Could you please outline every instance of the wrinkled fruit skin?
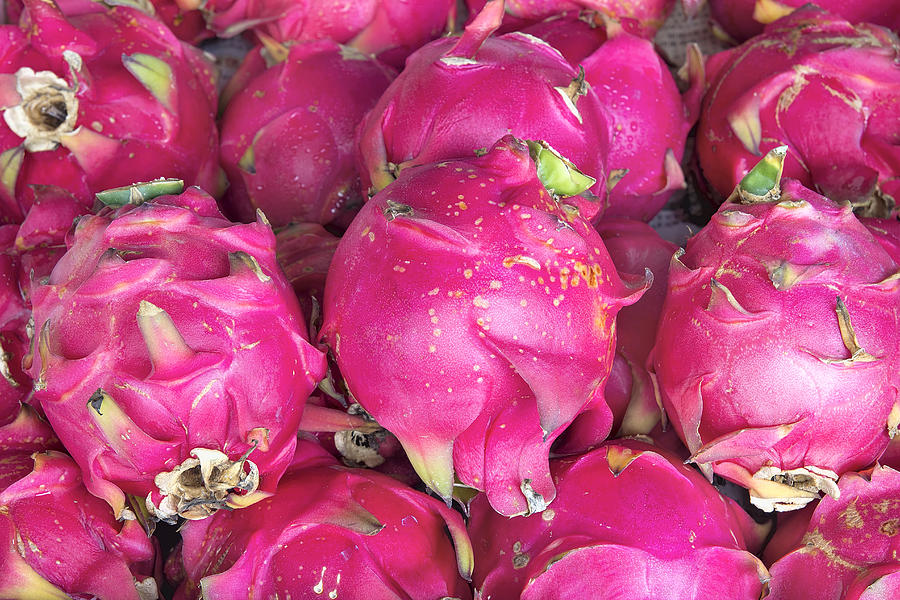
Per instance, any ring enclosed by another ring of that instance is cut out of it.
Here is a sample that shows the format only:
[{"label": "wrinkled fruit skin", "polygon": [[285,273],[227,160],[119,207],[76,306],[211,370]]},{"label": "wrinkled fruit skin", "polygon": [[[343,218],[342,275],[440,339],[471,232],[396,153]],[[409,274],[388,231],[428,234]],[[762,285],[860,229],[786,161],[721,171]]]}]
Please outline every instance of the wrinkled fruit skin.
[{"label": "wrinkled fruit skin", "polygon": [[[710,13],[714,22],[737,43],[743,42],[763,32],[765,25],[786,15],[807,4],[806,0],[709,0]],[[839,0],[816,0],[815,5],[853,23],[871,23],[900,31],[900,13],[894,0],[857,0],[850,2]]]},{"label": "wrinkled fruit skin", "polygon": [[834,483],[840,473],[867,467],[884,451],[898,418],[898,341],[900,334],[900,292],[898,288],[898,264],[844,204],[839,205],[801,186],[796,180],[786,180],[779,201],[754,204],[725,203],[713,217],[711,223],[688,241],[685,254],[673,260],[669,275],[669,286],[652,358],[667,415],[701,467],[750,488],[752,496],[768,498],[793,497],[800,507],[818,494],[797,491],[767,480],[781,476],[759,473],[763,468],[783,471],[811,467],[831,481],[818,489],[835,494]]},{"label": "wrinkled fruit skin", "polygon": [[[653,277],[651,286],[635,304],[622,308],[617,317],[616,353],[613,366],[602,396],[595,401],[609,406],[615,416],[611,432],[617,436],[643,434],[668,437],[678,447],[681,443],[664,432],[661,421],[662,411],[657,401],[652,376],[647,367],[647,360],[654,343],[667,288],[669,264],[678,249],[676,245],[663,239],[648,225],[639,221],[603,218],[595,227],[602,239],[618,271],[622,276],[643,277],[645,269],[649,269]],[[554,450],[566,453],[582,452],[602,442],[611,433],[603,429],[605,408],[601,405],[599,416],[591,409],[578,416],[561,438],[561,445]]]},{"label": "wrinkled fruit skin", "polygon": [[882,28],[868,24],[856,25],[808,6],[767,27],[765,33],[736,48],[711,56],[706,64],[710,86],[703,103],[697,138],[699,160],[704,174],[720,196],[726,198],[759,157],[775,147],[787,144],[790,149],[784,167],[785,176],[794,178],[834,200],[846,200],[860,206],[890,204],[900,198],[900,146],[896,145],[900,122],[900,69],[896,68],[900,52],[896,36]]},{"label": "wrinkled fruit skin", "polygon": [[[256,209],[261,209],[275,228],[298,222],[328,224],[339,217],[344,226],[363,202],[355,160],[355,129],[365,114],[374,105],[393,77],[393,73],[372,58],[328,40],[293,45],[284,60],[260,72],[229,102],[222,119],[221,159],[231,184],[225,195],[225,205],[234,216],[245,223],[256,219]],[[260,63],[259,57],[251,56],[247,60]]]},{"label": "wrinkled fruit skin", "polygon": [[597,202],[573,201],[588,219],[604,209],[608,126],[607,117],[595,92],[588,85],[576,91],[579,71],[566,62],[555,49],[535,38],[518,33],[487,37],[499,26],[502,6],[492,1],[461,36],[444,38],[430,43],[411,56],[404,69],[388,88],[361,126],[359,133],[360,168],[363,188],[382,189],[404,169],[445,159],[471,157],[475,151],[488,148],[508,132],[522,139],[543,140],[598,182],[589,190],[598,196]]},{"label": "wrinkled fruit skin", "polygon": [[203,597],[227,600],[253,598],[343,598],[351,600],[416,599],[453,597],[464,600],[472,598],[469,586],[460,573],[470,576],[472,551],[461,516],[436,499],[416,491],[384,475],[369,470],[344,468],[313,442],[303,440],[298,447],[297,460],[280,482],[277,494],[239,512],[221,511],[209,519],[190,523],[181,530],[184,541],[182,557],[187,577],[176,596],[180,600],[198,598],[202,589]]},{"label": "wrinkled fruit skin", "polygon": [[[27,187],[36,183],[63,187],[89,208],[97,191],[161,177],[175,177],[218,194],[223,183],[218,160],[218,136],[214,120],[216,101],[212,69],[199,50],[180,41],[158,20],[135,9],[80,0],[65,1],[63,12],[52,2],[25,0],[25,9],[18,24],[0,26],[5,45],[0,75],[0,106],[5,120],[0,124],[0,221],[19,222],[28,210]],[[43,77],[38,87],[23,89],[26,68]],[[56,95],[47,93],[47,78],[54,80]],[[10,123],[15,118],[28,122],[14,131]],[[45,136],[40,141],[29,129]],[[53,108],[42,117],[36,116]]]},{"label": "wrinkled fruit skin", "polygon": [[811,598],[840,598],[844,600],[887,600],[900,596],[900,535],[900,472],[887,467],[877,466],[867,471],[845,474],[839,481],[840,499],[825,498],[817,505],[802,539],[796,548],[771,566],[772,577],[770,599],[775,600],[797,600]]},{"label": "wrinkled fruit skin", "polygon": [[713,600],[719,598],[757,600],[763,596],[768,574],[760,561],[747,550],[750,520],[735,502],[720,495],[699,473],[683,465],[680,460],[646,443],[625,439],[608,442],[588,454],[551,461],[551,469],[559,491],[553,505],[541,514],[507,520],[493,511],[482,494],[471,502],[469,529],[475,551],[474,583],[477,597],[486,600],[560,600],[566,598],[628,598],[632,600]]},{"label": "wrinkled fruit skin", "polygon": [[233,461],[253,448],[249,461],[259,469],[262,490],[272,489],[292,458],[304,401],[325,372],[324,356],[306,342],[306,329],[296,298],[275,261],[275,238],[266,223],[233,224],[219,214],[214,199],[195,187],[178,196],[163,196],[138,206],[104,210],[79,221],[69,248],[44,285],[35,286],[32,293],[37,347],[29,373],[35,381],[37,401],[84,473],[86,486],[120,513],[127,493],[143,499],[153,492],[153,504],[159,507],[158,474],[171,471],[200,449],[220,451]]},{"label": "wrinkled fruit skin", "polygon": [[[15,599],[41,598],[51,600],[104,598],[120,600],[149,600],[157,597],[157,583],[153,576],[156,548],[136,520],[117,522],[106,503],[90,494],[83,485],[78,467],[68,456],[59,452],[35,453],[27,475],[5,486],[0,487],[0,597]],[[5,481],[1,473],[8,467],[5,461],[0,467],[0,482]]]},{"label": "wrinkled fruit skin", "polygon": [[451,0],[421,0],[414,2],[403,0],[359,0],[350,5],[343,0],[183,0],[183,4],[201,9],[206,14],[208,26],[221,37],[229,37],[251,28],[256,32],[280,42],[306,41],[328,39],[355,48],[363,53],[375,55],[381,60],[399,69],[409,54],[429,41],[440,36],[454,19],[455,3]]},{"label": "wrinkled fruit skin", "polygon": [[[582,11],[594,11],[602,15],[619,20],[629,33],[651,40],[670,14],[675,4],[674,0],[506,0],[506,16],[504,20],[504,27],[519,28],[524,25],[564,13],[572,15]],[[486,4],[486,0],[465,0],[471,13],[479,11]]]},{"label": "wrinkled fruit skin", "polygon": [[[454,473],[464,485],[487,491],[492,507],[507,516],[539,510],[556,495],[546,463],[550,444],[602,388],[612,363],[616,312],[639,297],[643,290],[625,288],[597,233],[575,211],[552,198],[540,182],[525,144],[507,135],[482,157],[411,168],[367,203],[340,242],[326,281],[323,333],[353,396],[375,420],[398,438],[424,482],[447,499],[451,495]],[[613,417],[606,409],[607,429]]]}]

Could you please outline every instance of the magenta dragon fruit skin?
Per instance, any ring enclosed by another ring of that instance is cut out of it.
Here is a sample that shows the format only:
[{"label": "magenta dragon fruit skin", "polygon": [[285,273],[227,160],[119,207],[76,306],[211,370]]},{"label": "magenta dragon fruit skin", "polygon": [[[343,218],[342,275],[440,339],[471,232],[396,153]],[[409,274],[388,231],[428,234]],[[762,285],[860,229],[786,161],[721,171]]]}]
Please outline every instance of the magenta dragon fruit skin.
[{"label": "magenta dragon fruit skin", "polygon": [[328,40],[272,47],[284,52],[272,66],[248,81],[241,91],[230,100],[222,118],[220,155],[230,183],[223,203],[235,217],[245,222],[256,220],[256,209],[261,209],[275,228],[282,227],[292,222],[328,223],[341,218],[347,224],[350,216],[363,202],[355,158],[355,129],[367,111],[373,107],[394,76],[392,72],[367,55]]},{"label": "magenta dragon fruit skin", "polygon": [[595,202],[572,200],[588,219],[603,210],[606,191],[606,168],[604,160],[609,146],[607,117],[594,91],[584,83],[583,74],[567,63],[555,49],[534,37],[515,32],[498,37],[490,35],[499,26],[503,7],[501,0],[491,0],[460,37],[449,37],[432,42],[410,56],[405,68],[388,88],[361,126],[359,135],[362,187],[384,188],[405,168],[451,158],[470,157],[476,151],[487,148],[508,132],[522,139],[542,139],[597,182],[589,190],[598,197]]},{"label": "magenta dragon fruit skin", "polygon": [[[304,401],[325,372],[324,355],[306,342],[306,327],[294,294],[275,261],[275,237],[266,223],[234,224],[221,217],[212,196],[192,187],[179,196],[160,196],[139,205],[106,210],[79,220],[70,247],[53,269],[48,281],[32,289],[36,347],[28,372],[35,382],[36,398],[59,436],[83,471],[87,487],[121,514],[128,494],[144,499],[156,517],[201,518],[220,506],[252,501],[254,488],[271,491],[291,460]],[[168,185],[163,181],[123,192],[133,196]]]},{"label": "magenta dragon fruit skin", "polygon": [[597,398],[599,416],[590,409],[579,415],[562,436],[560,444],[554,450],[564,453],[578,453],[597,445],[609,436],[605,404],[613,413],[612,433],[618,436],[643,434],[664,435],[662,418],[663,412],[657,401],[652,375],[647,368],[647,360],[656,338],[656,332],[666,294],[669,264],[679,247],[663,239],[648,225],[640,221],[604,218],[595,226],[619,273],[640,277],[647,268],[652,274],[652,285],[636,303],[622,308],[617,317],[616,353],[613,366],[602,397]]},{"label": "magenta dragon fruit skin", "polygon": [[608,206],[603,217],[620,217],[649,221],[667,202],[675,190],[684,188],[685,180],[680,166],[688,133],[699,115],[700,91],[704,85],[702,60],[695,48],[692,52],[686,70],[690,75],[692,90],[682,96],[667,66],[649,41],[626,32],[618,22],[607,21],[605,27],[587,21],[583,18],[553,18],[520,30],[545,40],[559,50],[574,67],[583,67],[586,80],[597,95],[609,115],[609,152],[606,160],[610,175]]},{"label": "magenta dragon fruit skin", "polygon": [[29,185],[46,184],[65,188],[90,208],[94,192],[160,177],[177,177],[217,194],[224,183],[217,158],[218,146],[214,115],[216,100],[211,68],[198,50],[178,40],[159,20],[127,6],[108,6],[86,0],[65,2],[68,13],[62,11],[52,2],[25,0],[25,10],[18,25],[3,25],[0,34],[6,41],[0,73],[0,106],[5,121],[0,125],[0,221],[19,222],[26,211],[25,191]]},{"label": "magenta dragon fruit skin", "polygon": [[[737,43],[743,42],[763,32],[765,25],[790,14],[799,8],[808,4],[807,0],[709,0],[710,13],[713,20],[720,29]],[[850,2],[839,0],[815,0],[815,5],[853,23],[871,23],[900,31],[900,13],[894,0],[857,0]]]},{"label": "magenta dragon fruit skin", "polygon": [[455,19],[455,2],[451,0],[421,0],[414,2],[403,0],[359,0],[349,3],[344,0],[182,0],[178,3],[184,8],[200,9],[206,16],[208,25],[220,37],[229,37],[249,29],[282,43],[328,39],[354,48],[366,54],[376,55],[381,60],[399,69],[407,55],[427,42],[440,36]]},{"label": "magenta dragon fruit skin", "polygon": [[508,516],[541,510],[556,495],[547,466],[550,444],[594,397],[601,394],[614,354],[615,313],[623,306],[635,302],[643,290],[638,282],[631,290],[622,283],[598,235],[574,208],[554,199],[539,180],[525,143],[507,135],[484,156],[404,169],[398,179],[368,202],[339,243],[326,283],[322,336],[330,347],[352,395],[378,423],[397,436],[424,483],[449,501],[455,476],[463,485],[486,491],[493,508]]},{"label": "magenta dragon fruit skin", "polygon": [[884,205],[892,206],[900,195],[900,146],[896,145],[900,122],[900,71],[897,67],[900,46],[894,33],[870,24],[852,25],[848,21],[808,6],[768,26],[763,34],[736,48],[711,56],[706,64],[710,86],[704,101],[697,134],[698,154],[704,176],[724,199],[765,152],[786,144],[791,150],[784,166],[786,175],[834,200],[848,200],[857,206],[870,206],[874,212]]},{"label": "magenta dragon fruit skin", "polygon": [[[572,15],[584,11],[591,11],[620,21],[629,33],[651,40],[670,14],[675,4],[674,0],[506,0],[506,15],[504,19],[504,31],[508,29],[518,29],[531,23],[562,14]],[[466,3],[472,13],[482,10],[487,0],[466,0]]]},{"label": "magenta dragon fruit skin", "polygon": [[806,521],[808,525],[793,549],[771,565],[771,590],[767,600],[805,600],[811,598],[839,598],[843,600],[889,600],[900,596],[900,537],[900,472],[888,467],[876,466],[863,472],[845,474],[839,479],[840,498],[825,497],[820,501]]},{"label": "magenta dragon fruit skin", "polygon": [[844,472],[864,468],[881,455],[900,422],[900,382],[898,378],[898,343],[900,339],[900,267],[867,228],[853,215],[850,205],[834,203],[792,180],[778,185],[784,149],[776,149],[740,185],[760,176],[759,169],[771,167],[778,172],[753,192],[737,189],[741,201],[729,201],[720,208],[709,225],[688,241],[685,253],[672,260],[667,295],[653,353],[654,366],[667,415],[693,455],[691,460],[709,475],[713,472],[750,489],[752,502],[765,509],[789,510],[810,502],[822,491],[837,497],[837,477]]},{"label": "magenta dragon fruit skin", "polygon": [[[156,547],[136,520],[117,522],[105,502],[91,495],[83,485],[78,467],[68,456],[58,451],[34,454],[33,470],[0,491],[0,596],[13,599],[84,600],[99,598],[106,600],[152,600],[158,598],[158,584],[154,576]],[[7,466],[0,463],[0,472]]]},{"label": "magenta dragon fruit skin", "polygon": [[374,471],[339,467],[334,459],[312,441],[302,440],[298,446],[296,461],[282,479],[277,494],[239,512],[221,511],[208,519],[189,523],[182,530],[184,543],[181,554],[187,578],[175,597],[179,600],[202,598],[225,600],[252,598],[342,598],[353,600],[449,598],[472,599],[468,581],[472,568],[472,550],[461,515],[435,499]]},{"label": "magenta dragon fruit skin", "polygon": [[734,501],[724,497],[698,473],[673,456],[649,444],[631,439],[613,440],[586,454],[551,460],[551,470],[559,491],[553,505],[541,514],[508,519],[494,512],[482,494],[471,502],[469,528],[475,554],[474,587],[480,600],[553,600],[567,598],[627,598],[631,600],[713,600],[718,598],[757,600],[763,596],[768,575],[762,563],[748,550],[757,544],[751,520]]}]

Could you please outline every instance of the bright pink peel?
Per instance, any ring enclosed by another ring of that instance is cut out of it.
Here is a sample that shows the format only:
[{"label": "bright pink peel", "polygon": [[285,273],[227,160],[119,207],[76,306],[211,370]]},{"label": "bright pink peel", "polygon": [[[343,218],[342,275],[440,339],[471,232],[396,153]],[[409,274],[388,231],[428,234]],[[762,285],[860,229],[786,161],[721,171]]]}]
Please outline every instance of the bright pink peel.
[{"label": "bright pink peel", "polygon": [[[622,283],[598,235],[574,208],[552,196],[539,179],[527,145],[507,135],[482,157],[404,169],[397,180],[368,202],[340,242],[326,283],[323,334],[354,397],[381,425],[398,437],[423,481],[449,502],[456,477],[466,486],[486,490],[493,508],[508,516],[542,510],[556,494],[546,465],[550,444],[602,389],[612,362],[616,312],[639,297],[647,283],[642,279],[630,290]],[[538,169],[550,180],[555,162],[544,156]],[[613,415],[607,410],[607,430]]]},{"label": "bright pink peel", "polygon": [[416,491],[384,475],[367,470],[342,468],[314,442],[300,441],[297,460],[280,482],[278,494],[237,513],[223,511],[206,520],[191,523],[182,530],[184,541],[182,555],[187,577],[177,597],[194,599],[202,589],[203,598],[235,600],[251,597],[333,597],[358,600],[446,598],[471,599],[467,578],[471,578],[472,550],[461,516],[432,497]]},{"label": "bright pink peel", "polygon": [[161,177],[175,177],[219,195],[224,183],[217,159],[218,136],[214,121],[215,93],[212,70],[199,50],[180,41],[159,21],[135,9],[86,1],[65,3],[67,13],[52,2],[25,0],[25,10],[18,25],[2,25],[2,34],[9,41],[0,75],[0,107],[5,121],[0,126],[0,193],[1,221],[19,222],[29,208],[27,187],[35,184],[60,186],[74,195],[87,209],[93,202],[93,194],[102,190]]},{"label": "bright pink peel", "polygon": [[[36,349],[29,372],[36,383],[36,397],[63,442],[84,471],[86,486],[121,513],[128,493],[146,499],[157,517],[202,518],[219,507],[247,501],[242,495],[257,489],[272,490],[291,459],[304,401],[324,373],[324,356],[306,342],[306,329],[297,301],[275,261],[275,239],[267,223],[236,225],[221,217],[212,198],[194,187],[179,196],[161,196],[137,206],[109,209],[80,220],[69,249],[51,273],[48,283],[33,288]],[[204,484],[195,489],[188,482],[201,469]],[[147,189],[169,182],[154,182]],[[218,476],[206,469],[219,468]]]},{"label": "bright pink peel", "polygon": [[573,199],[586,218],[591,218],[605,209],[606,157],[608,145],[608,120],[596,94],[584,81],[583,72],[572,66],[552,47],[534,37],[516,33],[496,37],[491,35],[501,23],[503,5],[499,0],[491,0],[460,37],[444,38],[430,43],[411,56],[404,70],[387,90],[363,123],[359,132],[359,147],[363,188],[384,189],[403,169],[451,158],[465,158],[490,147],[508,132],[522,139],[542,139],[597,181],[589,190],[597,196],[596,201]]},{"label": "bright pink peel", "polygon": [[784,147],[771,152],[743,181],[733,200],[723,205],[706,228],[689,240],[685,253],[674,258],[669,274],[669,288],[653,354],[655,370],[668,417],[692,453],[692,460],[708,474],[715,472],[750,489],[752,501],[765,509],[789,510],[810,502],[822,492],[837,496],[837,475],[868,466],[883,452],[900,423],[900,385],[897,362],[900,337],[900,281],[898,264],[853,214],[849,204],[836,204],[789,179],[779,186]]},{"label": "bright pink peel", "polygon": [[474,583],[477,597],[485,600],[591,598],[628,598],[632,600],[712,600],[723,597],[751,600],[761,599],[768,576],[764,565],[748,551],[743,532],[748,518],[734,502],[720,495],[701,475],[654,446],[632,440],[616,440],[581,456],[551,460],[551,470],[559,491],[553,505],[541,514],[509,519],[493,511],[483,495],[471,502],[469,529],[475,551]]}]

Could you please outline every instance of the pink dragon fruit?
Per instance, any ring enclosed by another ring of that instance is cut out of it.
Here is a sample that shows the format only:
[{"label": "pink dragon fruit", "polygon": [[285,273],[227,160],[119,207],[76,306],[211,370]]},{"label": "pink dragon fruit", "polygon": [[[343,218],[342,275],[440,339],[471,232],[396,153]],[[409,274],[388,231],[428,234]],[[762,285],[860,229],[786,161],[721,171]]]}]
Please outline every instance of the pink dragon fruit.
[{"label": "pink dragon fruit", "polygon": [[609,114],[610,141],[607,165],[610,172],[608,208],[603,217],[622,217],[649,221],[666,203],[674,191],[685,187],[685,180],[680,165],[688,133],[698,117],[700,100],[705,81],[699,49],[692,46],[685,72],[690,78],[692,87],[683,98],[666,64],[656,52],[651,42],[625,32],[619,22],[608,20],[604,28],[582,19],[553,18],[521,30],[545,40],[559,50],[572,65],[583,67],[586,79]]},{"label": "pink dragon fruit", "polygon": [[421,0],[414,2],[403,0],[358,0],[350,5],[344,0],[178,0],[181,8],[201,10],[206,16],[209,27],[221,37],[230,37],[249,29],[280,42],[306,41],[328,39],[354,48],[366,54],[377,55],[379,59],[401,69],[405,57],[427,42],[440,36],[455,20],[455,0]]},{"label": "pink dragon fruit", "polygon": [[900,268],[869,230],[854,216],[848,203],[836,204],[792,180],[779,184],[786,147],[773,150],[742,182],[733,199],[721,207],[708,226],[688,241],[686,252],[673,260],[669,275],[669,288],[652,355],[666,413],[692,453],[692,461],[709,475],[714,472],[750,489],[751,500],[762,509],[788,510],[812,501],[821,490],[837,498],[839,474],[868,466],[883,452],[900,423],[898,360],[900,356]]},{"label": "pink dragon fruit", "polygon": [[846,473],[838,482],[840,497],[835,499],[826,497],[816,506],[805,532],[792,551],[771,566],[771,591],[766,600],[805,600],[811,598],[839,598],[843,600],[888,600],[900,596],[900,521],[900,472],[887,467],[877,466],[861,473]]},{"label": "pink dragon fruit", "polygon": [[568,64],[556,50],[532,36],[515,33],[493,38],[489,35],[501,24],[503,0],[491,0],[460,38],[445,38],[428,44],[409,58],[406,67],[390,86],[363,123],[359,132],[362,180],[364,188],[371,185],[377,190],[385,187],[404,169],[449,158],[469,157],[476,151],[489,147],[507,132],[521,138],[544,140],[588,175],[597,180],[590,191],[598,197],[597,201],[574,201],[587,219],[602,211],[606,188],[605,158],[608,146],[608,125],[606,115],[595,92],[585,83],[583,73]]},{"label": "pink dragon fruit", "polygon": [[492,507],[508,516],[543,510],[556,493],[546,464],[551,443],[592,399],[602,394],[614,352],[615,315],[621,307],[635,302],[644,289],[628,290],[620,279],[601,239],[576,209],[557,200],[547,189],[569,196],[593,183],[543,145],[505,136],[484,156],[402,170],[398,179],[368,202],[341,239],[326,282],[322,335],[333,352],[351,394],[378,423],[397,436],[423,482],[449,502],[455,477],[465,486],[486,491]]},{"label": "pink dragon fruit", "polygon": [[[582,11],[590,11],[620,21],[629,33],[651,40],[670,14],[675,4],[673,0],[506,0],[506,16],[504,20],[504,30],[518,29],[531,23],[566,13],[570,17]],[[488,0],[466,0],[467,5],[472,13],[482,10]]]},{"label": "pink dragon fruit", "polygon": [[[640,277],[647,268],[652,274],[652,287],[633,305],[622,308],[617,317],[616,354],[611,372],[602,396],[595,399],[598,404],[598,412],[588,410],[578,416],[561,438],[560,445],[554,449],[562,453],[575,453],[582,452],[601,443],[610,434],[607,413],[610,408],[614,416],[612,431],[617,436],[644,434],[664,435],[663,411],[658,403],[651,373],[647,369],[647,360],[654,343],[667,287],[669,263],[679,247],[661,238],[650,226],[642,222],[620,219],[603,219],[595,227],[601,236],[618,272]],[[679,441],[673,446],[678,449]]]},{"label": "pink dragon fruit", "polygon": [[313,442],[301,441],[297,451],[298,459],[280,482],[278,494],[238,513],[222,511],[208,519],[187,524],[181,531],[184,541],[182,556],[187,577],[175,598],[214,598],[221,600],[256,598],[343,598],[348,600],[451,598],[463,600],[472,598],[468,583],[472,568],[472,549],[461,516],[434,499],[379,473],[336,466],[336,461]]},{"label": "pink dragon fruit", "polygon": [[106,209],[79,221],[69,249],[54,268],[46,284],[35,286],[32,292],[36,345],[28,372],[35,381],[36,397],[60,438],[81,467],[89,490],[109,503],[120,517],[128,494],[147,498],[148,508],[159,518],[201,518],[220,507],[246,504],[265,495],[255,489],[272,490],[292,458],[304,401],[324,373],[324,356],[306,342],[306,330],[297,301],[275,260],[275,237],[265,222],[237,226],[220,216],[213,198],[195,187],[178,196],[155,196],[181,190],[180,182],[158,181],[98,195],[108,203],[147,200],[141,204]]},{"label": "pink dragon fruit", "polygon": [[720,195],[725,198],[763,153],[786,143],[792,150],[785,164],[785,174],[833,199],[850,201],[856,206],[877,215],[900,197],[900,145],[896,144],[900,123],[900,69],[896,68],[900,47],[892,32],[869,24],[856,25],[808,6],[768,26],[765,33],[732,50],[713,55],[706,64],[711,87],[705,97],[697,137],[699,161],[704,175]]},{"label": "pink dragon fruit", "polygon": [[1,26],[0,35],[5,39],[4,58],[0,71],[0,107],[4,118],[0,134],[0,221],[19,222],[29,208],[24,191],[32,184],[49,184],[65,188],[89,208],[97,191],[163,176],[178,177],[218,194],[224,181],[217,161],[218,143],[214,120],[215,92],[211,71],[200,51],[178,40],[158,20],[127,6],[111,6],[86,0],[68,0],[66,14],[52,1],[24,0],[25,10],[18,25]]},{"label": "pink dragon fruit", "polygon": [[[710,14],[716,26],[727,36],[737,43],[743,42],[761,33],[766,25],[792,13],[797,9],[809,3],[807,0],[709,0]],[[815,0],[815,5],[853,23],[874,23],[900,32],[900,13],[894,0],[856,0],[849,2],[842,0]],[[702,3],[692,2],[698,5]]]},{"label": "pink dragon fruit", "polygon": [[[213,32],[207,28],[203,14],[198,10],[194,10],[181,6],[185,0],[117,0],[110,5],[131,7],[162,20],[166,25],[178,38],[193,44],[199,43],[213,36]],[[6,23],[18,23],[24,8],[24,0],[6,0]],[[54,0],[66,12],[69,5],[76,6],[83,5],[82,0]]]},{"label": "pink dragon fruit", "polygon": [[[328,223],[336,219],[345,226],[363,201],[355,159],[355,129],[365,114],[374,105],[393,77],[393,73],[373,59],[353,49],[328,40],[293,45],[289,48],[272,43],[265,51],[258,47],[246,60],[262,68],[228,104],[222,119],[220,156],[231,184],[225,196],[225,204],[234,216],[245,222],[256,219],[256,209],[261,209],[275,228],[294,222]],[[274,64],[265,70],[263,56]]]},{"label": "pink dragon fruit", "polygon": [[[13,599],[84,600],[99,598],[106,600],[155,600],[158,596],[158,584],[154,574],[156,547],[136,520],[117,522],[106,503],[88,493],[82,482],[78,467],[68,456],[58,452],[34,454],[33,471],[0,490],[0,597]],[[4,481],[2,473],[8,466],[0,462],[0,482]]]},{"label": "pink dragon fruit", "polygon": [[566,598],[601,598],[711,600],[720,598],[755,600],[763,597],[768,574],[764,566],[748,549],[759,545],[752,520],[733,501],[722,496],[698,473],[652,445],[626,439],[609,442],[588,454],[551,461],[551,470],[559,492],[553,506],[540,515],[508,519],[494,512],[482,494],[471,502],[469,529],[475,553],[474,583],[477,597],[483,600],[554,600]]}]

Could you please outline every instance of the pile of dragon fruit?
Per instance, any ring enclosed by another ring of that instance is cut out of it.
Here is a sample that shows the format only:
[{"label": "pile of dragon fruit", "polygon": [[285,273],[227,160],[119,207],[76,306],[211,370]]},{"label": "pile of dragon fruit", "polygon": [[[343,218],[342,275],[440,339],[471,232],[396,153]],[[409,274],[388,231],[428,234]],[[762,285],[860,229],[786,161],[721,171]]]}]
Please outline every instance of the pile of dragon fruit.
[{"label": "pile of dragon fruit", "polygon": [[[820,1],[818,7],[796,0],[226,0],[7,0],[0,40],[0,600],[340,599],[479,600],[895,600],[900,597],[900,10],[896,0]],[[714,50],[680,44],[681,65],[653,37],[676,17],[717,41]]]}]

